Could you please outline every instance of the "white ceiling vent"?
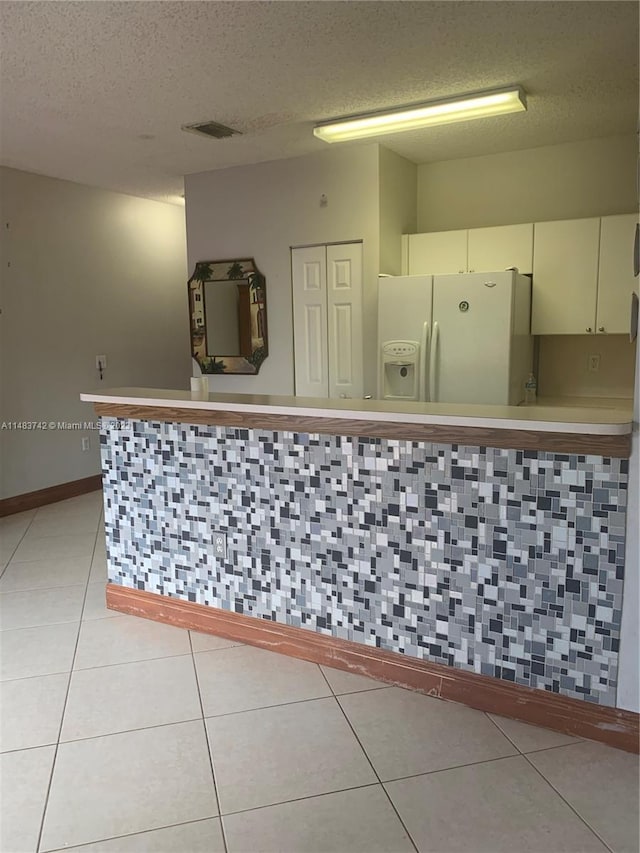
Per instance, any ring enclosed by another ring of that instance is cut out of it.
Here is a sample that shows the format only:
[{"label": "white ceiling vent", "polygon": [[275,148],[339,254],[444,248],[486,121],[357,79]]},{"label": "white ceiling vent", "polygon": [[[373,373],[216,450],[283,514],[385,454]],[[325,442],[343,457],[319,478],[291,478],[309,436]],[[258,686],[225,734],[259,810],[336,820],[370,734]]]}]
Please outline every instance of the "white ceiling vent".
[{"label": "white ceiling vent", "polygon": [[201,122],[192,124],[182,125],[182,130],[218,139],[222,139],[241,134],[242,132],[213,121],[207,122]]}]

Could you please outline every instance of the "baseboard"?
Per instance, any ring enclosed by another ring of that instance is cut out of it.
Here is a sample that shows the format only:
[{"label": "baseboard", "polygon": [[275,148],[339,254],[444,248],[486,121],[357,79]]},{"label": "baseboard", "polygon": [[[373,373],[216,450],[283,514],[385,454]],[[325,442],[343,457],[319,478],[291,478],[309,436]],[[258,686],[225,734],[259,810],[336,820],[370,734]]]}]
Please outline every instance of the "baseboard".
[{"label": "baseboard", "polygon": [[478,709],[580,737],[598,741],[631,752],[639,752],[639,714],[594,704],[468,672],[317,633],[311,630],[289,626],[153,593],[107,584],[106,599],[110,609],[201,632],[207,633],[374,678]]},{"label": "baseboard", "polygon": [[88,477],[0,500],[0,517],[6,516],[60,501],[101,489],[102,485],[102,479],[100,474]]}]

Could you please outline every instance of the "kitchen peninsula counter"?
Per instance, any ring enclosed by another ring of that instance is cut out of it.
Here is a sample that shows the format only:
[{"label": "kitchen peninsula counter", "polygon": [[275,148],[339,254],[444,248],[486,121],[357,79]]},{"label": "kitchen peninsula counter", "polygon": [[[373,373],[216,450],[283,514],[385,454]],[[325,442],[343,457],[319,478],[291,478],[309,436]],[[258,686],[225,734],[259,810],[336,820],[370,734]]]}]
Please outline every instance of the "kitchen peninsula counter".
[{"label": "kitchen peninsula counter", "polygon": [[327,399],[267,395],[217,394],[165,389],[118,388],[80,395],[84,401],[93,402],[98,414],[112,417],[208,424],[352,436],[361,435],[384,438],[443,442],[528,450],[532,449],[562,452],[591,453],[621,457],[629,456],[632,425],[630,410],[621,403],[620,408],[552,405],[518,406],[430,403],[378,400]]},{"label": "kitchen peninsula counter", "polygon": [[462,406],[367,400],[326,400],[129,388],[83,394],[81,399],[93,403],[100,420],[108,572],[107,603],[113,609],[203,631],[383,679],[491,711],[628,747],[633,741],[633,726],[616,707],[631,417],[626,408]]}]

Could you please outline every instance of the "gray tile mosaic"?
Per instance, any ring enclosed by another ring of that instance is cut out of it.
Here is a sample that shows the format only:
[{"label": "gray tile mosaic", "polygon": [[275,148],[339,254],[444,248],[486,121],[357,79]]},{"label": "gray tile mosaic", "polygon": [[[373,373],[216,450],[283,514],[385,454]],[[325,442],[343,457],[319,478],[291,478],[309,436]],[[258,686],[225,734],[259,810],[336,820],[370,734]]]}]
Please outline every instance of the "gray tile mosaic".
[{"label": "gray tile mosaic", "polygon": [[[590,701],[614,706],[622,594],[627,475],[626,460],[392,440],[133,421],[125,429],[105,425],[101,436],[110,582],[276,621]],[[226,560],[214,557],[213,531],[224,530],[228,539]]]}]

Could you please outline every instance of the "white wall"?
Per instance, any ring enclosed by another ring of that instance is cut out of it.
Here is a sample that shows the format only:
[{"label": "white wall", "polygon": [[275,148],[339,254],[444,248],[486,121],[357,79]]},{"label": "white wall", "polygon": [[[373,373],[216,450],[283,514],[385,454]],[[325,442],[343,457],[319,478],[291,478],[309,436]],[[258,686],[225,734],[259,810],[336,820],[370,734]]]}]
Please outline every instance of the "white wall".
[{"label": "white wall", "polygon": [[[182,208],[4,168],[0,172],[2,223],[2,336],[1,345],[2,399],[0,413],[1,421],[95,421],[92,405],[79,400],[80,391],[125,385],[188,388],[190,372],[189,331],[184,221]],[[2,496],[7,497],[89,476],[99,471],[98,434],[85,431],[12,431],[0,430],[2,457]],[[95,355],[106,354],[108,367],[102,384],[95,368]],[[82,453],[80,437],[90,435],[91,451]]]},{"label": "white wall", "polygon": [[[631,398],[633,394],[635,355],[636,345],[630,342],[628,335],[556,335],[540,337],[538,395],[546,397],[580,397]],[[597,372],[589,371],[588,359],[591,354],[600,355],[600,366]]]},{"label": "white wall", "polygon": [[380,273],[391,275],[398,275],[402,274],[401,235],[416,232],[417,212],[417,166],[394,152],[381,146],[379,150],[379,194],[380,216]]},{"label": "white wall", "polygon": [[418,232],[489,226],[525,222],[546,221],[633,212],[637,210],[636,187],[637,144],[635,135],[631,134],[464,159],[425,164],[418,167]]},{"label": "white wall", "polygon": [[[378,173],[378,145],[367,145],[326,150],[312,155],[190,175],[185,178],[188,259],[190,272],[198,261],[252,257],[266,278],[268,336],[269,354],[257,376],[209,376],[211,390],[251,393],[294,394],[291,272],[290,247],[301,245],[363,239],[364,311],[365,328],[375,328],[376,294],[379,254]],[[375,393],[375,341],[365,340],[365,393]],[[320,197],[326,195],[328,203],[321,207]]]}]

